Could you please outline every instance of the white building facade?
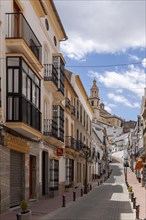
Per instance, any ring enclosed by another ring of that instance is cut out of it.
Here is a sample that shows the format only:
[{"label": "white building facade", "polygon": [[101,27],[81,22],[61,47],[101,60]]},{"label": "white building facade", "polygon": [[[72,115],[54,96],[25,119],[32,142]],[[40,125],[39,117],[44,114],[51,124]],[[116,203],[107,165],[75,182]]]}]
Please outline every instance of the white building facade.
[{"label": "white building facade", "polygon": [[64,146],[64,108],[61,103],[64,98],[64,71],[65,61],[60,52],[60,41],[68,39],[55,7],[53,1],[42,0],[40,1],[11,0],[9,1],[0,1],[0,51],[1,63],[0,67],[1,87],[1,104],[0,108],[1,134],[0,157],[1,162],[0,167],[0,176],[1,180],[0,185],[1,198],[0,212],[4,212],[10,208],[19,205],[22,199],[37,199],[44,195],[53,195],[63,191],[65,183],[65,161],[62,154]]}]

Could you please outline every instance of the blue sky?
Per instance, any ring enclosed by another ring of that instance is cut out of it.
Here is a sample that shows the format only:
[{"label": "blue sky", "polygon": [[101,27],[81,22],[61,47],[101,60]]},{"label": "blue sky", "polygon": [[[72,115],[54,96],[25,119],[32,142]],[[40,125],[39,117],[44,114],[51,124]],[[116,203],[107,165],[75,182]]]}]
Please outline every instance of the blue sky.
[{"label": "blue sky", "polygon": [[61,50],[66,60],[66,68],[75,73],[79,74],[88,95],[94,78],[96,79],[99,90],[99,95],[106,108],[110,113],[115,114],[127,120],[137,120],[137,116],[140,112],[141,102],[142,96],[144,95],[146,58],[146,46],[145,7],[145,1],[140,1],[116,0],[110,1],[98,0],[73,0],[54,0],[57,9],[68,37],[66,42],[61,43]]}]

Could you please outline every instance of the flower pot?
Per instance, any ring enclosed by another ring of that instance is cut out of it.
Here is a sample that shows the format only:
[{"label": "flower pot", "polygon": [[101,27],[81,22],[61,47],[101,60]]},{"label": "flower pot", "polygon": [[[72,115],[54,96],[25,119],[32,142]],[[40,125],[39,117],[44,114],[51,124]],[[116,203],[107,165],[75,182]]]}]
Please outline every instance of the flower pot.
[{"label": "flower pot", "polygon": [[23,212],[16,214],[17,220],[31,220],[31,210],[26,211],[28,212],[23,213]]}]

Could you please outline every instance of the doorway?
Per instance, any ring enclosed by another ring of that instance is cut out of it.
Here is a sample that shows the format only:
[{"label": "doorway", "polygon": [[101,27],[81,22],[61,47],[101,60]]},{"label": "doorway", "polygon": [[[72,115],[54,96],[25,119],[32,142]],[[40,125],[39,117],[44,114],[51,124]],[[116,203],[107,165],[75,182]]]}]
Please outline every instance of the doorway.
[{"label": "doorway", "polygon": [[44,151],[42,153],[42,195],[47,195],[48,193],[48,152]]},{"label": "doorway", "polygon": [[34,199],[36,196],[36,157],[31,155],[30,154],[30,158],[29,162],[30,160],[29,167],[29,197],[30,199]]}]

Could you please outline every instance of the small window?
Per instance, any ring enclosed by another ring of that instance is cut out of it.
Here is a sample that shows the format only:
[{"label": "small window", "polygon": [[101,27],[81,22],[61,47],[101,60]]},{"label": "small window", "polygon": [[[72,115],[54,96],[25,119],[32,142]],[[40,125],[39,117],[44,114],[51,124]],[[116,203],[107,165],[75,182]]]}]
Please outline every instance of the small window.
[{"label": "small window", "polygon": [[49,31],[49,24],[47,19],[45,19],[45,22],[46,30]]},{"label": "small window", "polygon": [[57,41],[55,35],[54,38],[54,45],[57,46]]}]

